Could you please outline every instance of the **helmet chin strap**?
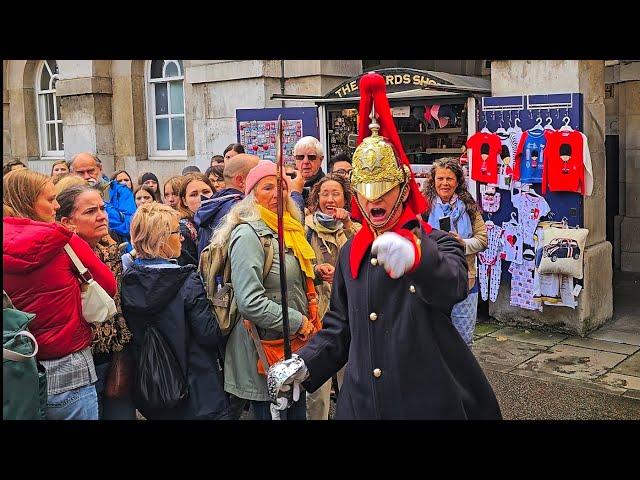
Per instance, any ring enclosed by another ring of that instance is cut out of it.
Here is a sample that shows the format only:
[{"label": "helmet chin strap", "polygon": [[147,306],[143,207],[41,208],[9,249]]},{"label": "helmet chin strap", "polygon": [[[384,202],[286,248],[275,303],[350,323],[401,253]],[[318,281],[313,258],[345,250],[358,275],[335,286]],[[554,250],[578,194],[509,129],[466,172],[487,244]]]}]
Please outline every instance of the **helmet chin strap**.
[{"label": "helmet chin strap", "polygon": [[409,182],[405,180],[398,196],[391,211],[384,222],[380,225],[374,225],[371,219],[362,205],[359,201],[357,193],[355,196],[356,201],[363,215],[369,224],[369,225],[373,231],[375,237],[377,237],[382,233],[381,231],[391,220],[395,215],[402,204],[402,199],[407,191],[409,187]]}]

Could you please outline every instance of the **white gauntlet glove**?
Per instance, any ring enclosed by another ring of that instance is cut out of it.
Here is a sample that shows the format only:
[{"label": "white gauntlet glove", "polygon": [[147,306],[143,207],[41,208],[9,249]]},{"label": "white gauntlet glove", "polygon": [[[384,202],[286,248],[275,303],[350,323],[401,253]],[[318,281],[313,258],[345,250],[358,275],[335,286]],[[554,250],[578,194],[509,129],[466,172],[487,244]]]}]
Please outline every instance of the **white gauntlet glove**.
[{"label": "white gauntlet glove", "polygon": [[414,246],[411,241],[396,233],[392,232],[385,232],[374,240],[372,245],[371,254],[377,257],[378,263],[383,266],[391,278],[395,279],[399,278],[412,268],[415,258]]},{"label": "white gauntlet glove", "polygon": [[[267,382],[268,392],[271,399],[278,406],[271,406],[278,410],[283,410],[287,408],[294,402],[298,400],[300,395],[300,385],[308,376],[308,371],[303,359],[296,354],[292,354],[292,358],[275,363],[269,368],[267,376]],[[293,384],[293,393],[291,388]]]}]

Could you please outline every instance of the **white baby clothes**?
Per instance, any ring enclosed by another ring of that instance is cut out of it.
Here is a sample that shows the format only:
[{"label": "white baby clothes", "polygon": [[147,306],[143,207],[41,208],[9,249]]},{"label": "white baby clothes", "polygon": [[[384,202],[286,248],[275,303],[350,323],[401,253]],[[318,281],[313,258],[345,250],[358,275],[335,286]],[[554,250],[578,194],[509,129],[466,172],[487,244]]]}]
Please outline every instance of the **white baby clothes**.
[{"label": "white baby clothes", "polygon": [[481,203],[483,211],[487,213],[494,213],[498,211],[500,207],[500,200],[501,196],[500,192],[491,193],[483,192],[481,195]]},{"label": "white baby clothes", "polygon": [[494,303],[497,298],[501,277],[501,263],[500,254],[502,250],[502,239],[503,229],[494,224],[491,220],[486,222],[488,241],[488,247],[483,251],[478,253],[480,264],[478,268],[478,274],[482,299],[486,301],[488,298]]},{"label": "white baby clothes", "polygon": [[511,281],[511,290],[510,305],[532,310],[542,310],[542,307],[534,299],[534,278],[535,262],[531,260],[525,260],[520,264],[512,263],[508,269],[512,276]]},{"label": "white baby clothes", "polygon": [[519,224],[512,221],[502,223],[503,233],[503,242],[502,259],[519,264],[521,264],[523,260],[522,256],[523,248],[523,239],[522,230]]},{"label": "white baby clothes", "polygon": [[551,210],[546,200],[540,196],[521,191],[520,193],[512,195],[512,203],[518,212],[518,221],[522,228],[523,238],[523,242],[530,245],[534,245],[533,236],[540,218],[548,214]]}]

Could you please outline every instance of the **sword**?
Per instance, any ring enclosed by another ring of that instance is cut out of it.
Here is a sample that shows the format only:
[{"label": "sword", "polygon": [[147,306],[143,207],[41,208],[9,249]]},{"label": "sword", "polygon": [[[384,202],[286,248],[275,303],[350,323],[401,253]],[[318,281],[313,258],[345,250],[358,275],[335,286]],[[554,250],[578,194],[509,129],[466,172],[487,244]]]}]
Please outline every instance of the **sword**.
[{"label": "sword", "polygon": [[[283,324],[284,346],[284,353],[285,359],[291,359],[291,344],[289,330],[288,301],[286,279],[285,248],[283,220],[284,210],[283,184],[284,180],[284,157],[282,149],[283,138],[282,115],[279,115],[278,119],[276,135],[276,161],[277,199],[277,218],[278,236],[281,301]],[[275,410],[272,405],[271,411],[273,419],[280,419],[279,411]]]}]

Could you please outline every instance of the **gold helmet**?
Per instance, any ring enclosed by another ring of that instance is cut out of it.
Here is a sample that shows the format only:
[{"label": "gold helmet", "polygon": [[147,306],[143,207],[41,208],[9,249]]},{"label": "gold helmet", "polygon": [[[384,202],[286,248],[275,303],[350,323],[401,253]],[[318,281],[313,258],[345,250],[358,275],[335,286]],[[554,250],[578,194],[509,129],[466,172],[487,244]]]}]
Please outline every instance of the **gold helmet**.
[{"label": "gold helmet", "polygon": [[[402,193],[408,190],[407,203],[416,215],[426,211],[427,204],[415,181],[395,126],[386,94],[385,78],[374,72],[369,72],[361,77],[360,82],[361,97],[359,111],[358,139],[359,143],[352,158],[352,172],[350,177],[352,189],[370,201],[375,201],[395,187],[400,185]],[[354,198],[356,205],[358,198]]]},{"label": "gold helmet", "polygon": [[386,138],[379,135],[380,126],[376,121],[375,103],[369,116],[373,122],[368,126],[371,131],[371,136],[364,138],[355,151],[352,160],[352,167],[351,182],[353,189],[369,200],[373,201],[379,198],[396,186],[402,184],[409,176],[408,167],[400,168],[397,160],[398,156],[395,147]]}]

